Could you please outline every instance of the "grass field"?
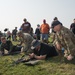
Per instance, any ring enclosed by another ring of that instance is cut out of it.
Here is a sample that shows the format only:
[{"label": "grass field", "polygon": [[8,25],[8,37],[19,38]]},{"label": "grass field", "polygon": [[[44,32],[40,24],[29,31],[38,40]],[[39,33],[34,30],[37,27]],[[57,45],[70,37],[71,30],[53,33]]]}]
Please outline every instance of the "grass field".
[{"label": "grass field", "polygon": [[47,60],[43,60],[41,61],[37,64],[33,66],[29,66],[24,64],[25,63],[20,63],[16,65],[15,63],[15,65],[11,65],[13,61],[14,60],[15,60],[21,57],[21,54],[17,54],[19,55],[10,56],[12,55],[8,56],[6,56],[0,57],[0,75],[75,75],[75,65],[70,63],[62,63],[59,61],[59,57],[54,57]]},{"label": "grass field", "polygon": [[41,61],[37,64],[33,66],[24,65],[26,64],[24,63],[20,63],[16,65],[17,64],[12,65],[14,59],[15,60],[16,60],[22,56],[22,54],[16,54],[16,55],[2,56],[0,56],[0,75],[75,75],[75,64],[67,62],[65,63],[66,62],[61,63],[59,59],[59,57],[56,57],[50,58],[47,60],[43,60]]}]

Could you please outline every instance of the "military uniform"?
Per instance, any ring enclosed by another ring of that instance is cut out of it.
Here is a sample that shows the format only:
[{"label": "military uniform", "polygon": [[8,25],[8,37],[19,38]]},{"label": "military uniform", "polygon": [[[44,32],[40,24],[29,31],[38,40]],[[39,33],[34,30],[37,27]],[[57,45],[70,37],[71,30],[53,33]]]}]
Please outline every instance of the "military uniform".
[{"label": "military uniform", "polygon": [[23,37],[20,38],[20,41],[24,43],[24,46],[23,51],[27,52],[31,52],[31,42],[33,41],[33,37],[28,33],[23,33]]},{"label": "military uniform", "polygon": [[67,55],[72,54],[70,55],[75,56],[75,37],[73,33],[67,28],[63,26],[62,27],[60,31],[61,32],[56,32],[55,37],[54,44],[58,43],[59,45],[60,43],[61,47],[62,49],[64,46],[65,52],[63,52]]}]

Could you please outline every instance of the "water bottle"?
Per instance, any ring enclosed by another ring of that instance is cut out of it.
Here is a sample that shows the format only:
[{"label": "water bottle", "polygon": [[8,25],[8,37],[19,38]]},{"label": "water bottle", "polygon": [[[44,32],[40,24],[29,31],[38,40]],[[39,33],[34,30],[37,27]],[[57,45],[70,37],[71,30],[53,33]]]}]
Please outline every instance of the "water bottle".
[{"label": "water bottle", "polygon": [[64,53],[64,49],[65,50],[63,46],[62,48],[62,53]]}]

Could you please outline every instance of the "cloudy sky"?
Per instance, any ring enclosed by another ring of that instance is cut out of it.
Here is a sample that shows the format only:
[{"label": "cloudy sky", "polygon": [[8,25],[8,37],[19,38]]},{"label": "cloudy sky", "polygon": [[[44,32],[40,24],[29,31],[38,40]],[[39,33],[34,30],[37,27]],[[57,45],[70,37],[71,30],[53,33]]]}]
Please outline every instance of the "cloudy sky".
[{"label": "cloudy sky", "polygon": [[10,31],[16,27],[18,27],[18,29],[19,29],[23,22],[23,19],[26,18],[27,18],[27,19],[31,24],[35,32],[36,25],[38,24],[42,24],[43,19],[46,19],[48,24],[50,25],[53,20],[54,17],[58,17],[58,18],[63,24],[65,26],[69,28],[71,23],[72,23],[74,18],[75,18],[75,0],[0,0],[0,29],[2,32],[5,28],[9,28]]}]

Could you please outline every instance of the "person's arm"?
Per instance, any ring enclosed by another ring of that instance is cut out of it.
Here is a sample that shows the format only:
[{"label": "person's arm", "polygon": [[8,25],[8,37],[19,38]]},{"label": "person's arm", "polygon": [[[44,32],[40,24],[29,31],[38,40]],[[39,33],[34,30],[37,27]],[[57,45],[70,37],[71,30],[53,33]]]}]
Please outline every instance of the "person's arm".
[{"label": "person's arm", "polygon": [[31,25],[28,21],[27,23],[29,24],[29,29],[28,27],[29,30],[29,34],[31,31]]},{"label": "person's arm", "polygon": [[10,48],[9,52],[11,52],[13,48],[13,45],[11,41],[7,42],[9,43]]},{"label": "person's arm", "polygon": [[70,26],[70,30],[72,30],[72,23]]},{"label": "person's arm", "polygon": [[50,27],[48,23],[48,31],[50,31]]},{"label": "person's arm", "polygon": [[23,27],[24,23],[19,27],[22,29],[23,29]]},{"label": "person's arm", "polygon": [[[23,38],[21,37],[19,37],[20,42],[16,45],[21,46],[24,42]],[[21,35],[21,34],[20,33],[20,35]]]},{"label": "person's arm", "polygon": [[46,55],[39,55],[41,56],[34,55],[34,58],[39,60],[43,60],[46,59]]},{"label": "person's arm", "polygon": [[20,46],[24,43],[22,41],[18,44],[16,45]]},{"label": "person's arm", "polygon": [[37,27],[35,30],[35,34],[37,34]]},{"label": "person's arm", "polygon": [[31,54],[29,54],[30,59],[31,58],[34,58],[40,60],[42,60],[46,58],[46,55],[42,55],[38,56],[33,53]]},{"label": "person's arm", "polygon": [[40,27],[40,33],[42,33],[42,24]]},{"label": "person's arm", "polygon": [[0,51],[3,52],[4,51],[4,47],[1,43],[0,47]]}]

